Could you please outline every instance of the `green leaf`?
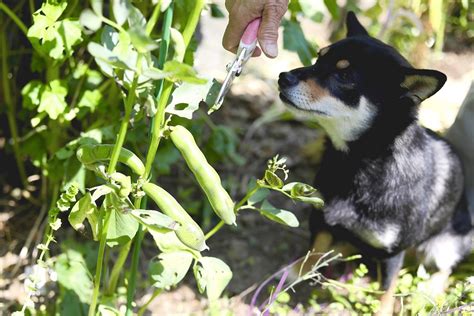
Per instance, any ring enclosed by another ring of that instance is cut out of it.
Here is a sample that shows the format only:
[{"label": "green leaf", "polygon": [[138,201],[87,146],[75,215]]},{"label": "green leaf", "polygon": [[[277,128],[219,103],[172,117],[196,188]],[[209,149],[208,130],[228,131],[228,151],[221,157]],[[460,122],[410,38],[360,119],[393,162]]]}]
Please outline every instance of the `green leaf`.
[{"label": "green leaf", "polygon": [[254,205],[262,201],[269,195],[270,191],[269,189],[265,188],[260,188],[249,198],[247,203],[250,205]]},{"label": "green leaf", "polygon": [[130,213],[133,217],[145,226],[150,230],[157,230],[161,231],[164,229],[174,230],[176,228],[177,224],[175,221],[166,215],[154,210],[150,210],[134,209]]},{"label": "green leaf", "polygon": [[115,20],[120,26],[124,24],[126,21],[130,13],[131,5],[129,1],[127,0],[113,0],[112,3],[112,8],[115,19]]},{"label": "green leaf", "polygon": [[144,28],[141,28],[137,26],[136,27],[134,26],[128,30],[128,33],[130,37],[132,45],[133,45],[138,52],[142,53],[146,53],[156,49],[158,46],[157,42],[153,41],[145,32]]},{"label": "green leaf", "polygon": [[87,219],[91,228],[92,233],[94,242],[99,240],[99,233],[100,229],[99,224],[100,226],[99,218],[100,220],[99,212],[96,206],[92,211],[87,213],[86,216]]},{"label": "green leaf", "polygon": [[217,105],[216,104],[217,98],[219,93],[222,86],[222,84],[216,80],[214,78],[213,83],[213,84],[209,90],[209,91],[206,97],[205,102],[208,106],[211,106],[208,111],[208,115],[216,111],[221,107]]},{"label": "green leaf", "polygon": [[42,8],[33,14],[33,24],[28,30],[27,36],[35,49],[40,55],[49,57],[56,60],[63,60],[64,58],[72,56],[73,51],[72,48],[82,41],[82,36],[79,22],[68,18],[58,22],[59,18],[67,6],[67,1],[61,1],[57,2],[49,1],[43,4]]},{"label": "green leaf", "polygon": [[31,110],[37,107],[40,103],[40,98],[45,88],[44,84],[38,80],[32,80],[26,85],[25,85],[21,91],[23,102],[23,106],[27,109]]},{"label": "green leaf", "polygon": [[98,315],[103,316],[119,316],[121,315],[120,311],[110,306],[104,305],[103,306],[102,304],[98,306]]},{"label": "green leaf", "polygon": [[79,20],[81,25],[84,27],[93,31],[95,31],[99,30],[102,24],[102,21],[100,17],[96,15],[93,11],[89,9],[85,9],[81,14]]},{"label": "green leaf", "polygon": [[273,188],[278,188],[278,189],[283,187],[284,183],[275,173],[269,170],[266,170],[265,173],[265,180],[269,186],[270,185]]},{"label": "green leaf", "polygon": [[[91,41],[88,45],[88,50],[93,57],[95,57],[96,61],[103,70],[102,65],[99,61],[105,62],[107,64],[113,67],[121,69],[133,69],[126,62],[120,59],[118,55],[114,53],[105,47]],[[107,71],[103,72],[110,75]]]},{"label": "green leaf", "polygon": [[67,106],[65,99],[67,93],[67,89],[61,81],[56,79],[56,80],[51,81],[49,85],[45,89],[42,94],[40,99],[40,103],[38,108],[38,112],[46,112],[50,118],[54,120],[58,118],[58,116],[64,112]]},{"label": "green leaf", "polygon": [[321,7],[312,0],[299,0],[300,7],[299,10],[302,13],[307,17],[318,23],[322,22],[324,15],[320,10]]},{"label": "green leaf", "polygon": [[292,227],[299,227],[299,222],[295,215],[287,210],[279,209],[275,207],[265,200],[259,209],[260,213],[264,216],[273,221]]},{"label": "green leaf", "polygon": [[182,84],[176,88],[172,95],[172,99],[171,103],[167,106],[166,111],[168,113],[180,116],[191,120],[193,114],[199,107],[200,102],[205,99],[214,81],[210,80],[205,84],[195,84],[186,82]]},{"label": "green leaf", "polygon": [[211,3],[210,5],[211,15],[212,17],[217,18],[224,18],[225,16],[225,15],[221,9],[218,4],[214,3]]},{"label": "green leaf", "polygon": [[192,66],[176,61],[167,61],[164,65],[163,71],[169,73],[168,79],[174,82],[177,81],[182,81],[190,83],[201,84],[209,83],[209,79],[198,78],[196,72]]},{"label": "green leaf", "polygon": [[147,21],[139,9],[133,6],[131,6],[131,7],[128,18],[128,22],[129,26],[138,28],[142,28],[144,31],[145,29]]},{"label": "green leaf", "polygon": [[333,19],[334,19],[338,20],[340,16],[339,11],[339,7],[336,0],[324,0],[324,2]]},{"label": "green leaf", "polygon": [[82,32],[79,21],[73,21],[69,19],[64,19],[66,20],[61,21],[58,28],[60,34],[64,43],[65,55],[64,57],[72,56],[73,52],[73,47],[81,42],[82,42]]},{"label": "green leaf", "polygon": [[50,23],[56,22],[65,10],[67,6],[67,1],[61,0],[59,1],[45,1],[42,5],[41,9],[34,13],[36,14],[36,13],[41,10],[48,19]]},{"label": "green leaf", "polygon": [[295,21],[288,20],[284,20],[283,25],[284,28],[283,33],[283,44],[284,48],[290,51],[296,52],[298,54],[299,58],[303,65],[308,66],[312,64],[312,59],[316,57],[316,50],[306,39],[299,23]]},{"label": "green leaf", "polygon": [[202,293],[206,290],[207,297],[212,301],[218,299],[230,281],[232,277],[232,272],[228,265],[220,259],[212,257],[201,257],[198,262],[194,267],[194,273],[197,283],[199,291]]},{"label": "green leaf", "polygon": [[174,49],[174,58],[177,60],[183,60],[186,52],[186,46],[184,42],[184,39],[181,33],[176,29],[171,27],[170,31],[171,41],[173,45]]},{"label": "green leaf", "polygon": [[96,187],[90,190],[94,190],[94,191],[91,198],[93,202],[94,202],[101,197],[109,194],[113,192],[115,190],[109,185],[101,185],[97,187]]},{"label": "green leaf", "polygon": [[86,218],[88,214],[90,214],[98,208],[92,203],[91,196],[88,191],[73,207],[68,217],[68,219],[71,225],[75,230],[79,230],[83,227],[83,223]]},{"label": "green leaf", "polygon": [[168,73],[165,72],[159,69],[154,67],[150,67],[143,70],[142,75],[151,79],[156,80],[160,80],[168,77]]},{"label": "green leaf", "polygon": [[101,16],[103,11],[103,0],[90,0],[91,4],[91,6],[94,12],[99,16]]},{"label": "green leaf", "polygon": [[91,111],[89,112],[94,112],[97,107],[101,103],[102,99],[102,94],[100,90],[97,89],[93,90],[86,90],[80,99],[77,106],[87,108]]},{"label": "green leaf", "polygon": [[155,287],[168,290],[169,288],[178,284],[185,276],[191,265],[194,256],[189,251],[175,251],[177,252],[162,253],[156,258],[151,261],[149,268],[149,273]]},{"label": "green leaf", "polygon": [[106,211],[112,212],[110,216],[108,229],[107,234],[107,243],[111,248],[117,245],[121,245],[130,240],[134,237],[138,229],[139,223],[131,214],[125,213],[125,211],[128,207],[128,205],[123,203],[115,194],[108,194],[104,202]]},{"label": "green leaf", "polygon": [[89,304],[92,296],[93,284],[90,273],[87,268],[85,260],[80,253],[69,248],[68,250],[57,257],[54,268],[58,277],[58,281],[61,286],[74,292],[79,298],[81,302]]},{"label": "green leaf", "polygon": [[100,41],[102,45],[111,51],[118,45],[119,39],[119,34],[115,29],[108,25],[105,25],[101,33],[101,41]]}]

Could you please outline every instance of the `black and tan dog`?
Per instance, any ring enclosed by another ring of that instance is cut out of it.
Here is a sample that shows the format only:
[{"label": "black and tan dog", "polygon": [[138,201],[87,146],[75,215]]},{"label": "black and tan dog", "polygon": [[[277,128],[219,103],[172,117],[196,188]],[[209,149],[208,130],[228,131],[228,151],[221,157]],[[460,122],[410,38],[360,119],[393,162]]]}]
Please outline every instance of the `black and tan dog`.
[{"label": "black and tan dog", "polygon": [[[316,178],[315,185],[323,195],[326,204],[323,212],[313,211],[310,220],[314,249],[318,251],[325,251],[330,246],[326,236],[351,242],[366,256],[381,262],[382,286],[386,293],[382,304],[394,306],[390,299],[395,288],[395,280],[403,262],[405,251],[410,248],[415,248],[423,255],[426,262],[431,263],[439,270],[438,276],[448,277],[453,267],[471,250],[472,228],[463,193],[463,176],[460,161],[448,143],[429,130],[420,126],[417,121],[418,106],[424,100],[438,91],[446,81],[446,75],[435,70],[415,69],[393,48],[370,36],[351,11],[347,17],[347,38],[322,49],[315,65],[282,73],[278,81],[281,99],[292,108],[314,118],[326,132],[329,141]],[[391,306],[385,306],[381,313],[391,313]]]}]

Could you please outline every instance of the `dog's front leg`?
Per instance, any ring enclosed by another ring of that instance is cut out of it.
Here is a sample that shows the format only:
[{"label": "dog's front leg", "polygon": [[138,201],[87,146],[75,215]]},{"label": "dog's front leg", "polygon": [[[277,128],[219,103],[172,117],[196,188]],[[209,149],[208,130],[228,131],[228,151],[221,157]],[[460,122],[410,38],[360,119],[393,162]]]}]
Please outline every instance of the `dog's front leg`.
[{"label": "dog's front leg", "polygon": [[402,266],[405,252],[403,251],[392,257],[385,259],[381,261],[381,273],[382,271],[381,280],[382,289],[386,292],[380,298],[381,305],[379,311],[375,314],[378,316],[389,316],[393,315],[394,306],[395,302],[395,295],[398,276],[400,270]]}]

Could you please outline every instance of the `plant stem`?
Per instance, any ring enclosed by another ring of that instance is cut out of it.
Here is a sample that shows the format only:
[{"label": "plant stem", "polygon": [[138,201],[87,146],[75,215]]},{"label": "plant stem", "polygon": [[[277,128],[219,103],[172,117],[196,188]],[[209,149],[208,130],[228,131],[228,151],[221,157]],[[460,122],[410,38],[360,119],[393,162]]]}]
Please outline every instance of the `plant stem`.
[{"label": "plant stem", "polygon": [[209,239],[211,237],[225,225],[224,221],[221,220],[221,221],[205,235],[205,240]]},{"label": "plant stem", "polygon": [[11,93],[10,86],[10,81],[8,77],[8,64],[7,47],[6,36],[3,30],[0,35],[1,56],[2,74],[3,92],[7,110],[7,117],[12,137],[13,143],[13,149],[15,158],[17,165],[18,170],[23,187],[27,188],[26,187],[28,183],[27,181],[25,169],[23,162],[21,158],[19,143],[18,130],[15,117],[15,107]]},{"label": "plant stem", "polygon": [[137,314],[137,316],[142,316],[151,302],[160,294],[161,294],[162,290],[163,289],[156,289],[150,298],[139,310]]},{"label": "plant stem", "polygon": [[[148,180],[151,170],[162,135],[165,122],[165,110],[174,85],[167,81],[162,80],[158,82],[157,91],[158,106],[157,113],[154,117],[152,123],[151,128],[150,145],[147,153],[144,178]],[[136,277],[139,257],[139,253],[144,232],[139,225],[139,231],[135,237],[135,241],[134,252],[132,257],[131,278],[129,284],[129,289],[127,297],[127,305],[126,316],[132,315],[132,310],[131,306],[134,294]],[[159,68],[162,68],[167,57],[168,45],[169,45],[171,24],[173,15],[173,1],[167,9],[164,18],[162,40],[162,51],[160,49]],[[202,10],[204,6],[204,0],[196,1],[187,23],[182,33],[187,35],[184,39],[185,45],[187,47],[194,32]],[[136,204],[140,205],[141,199],[137,199]]]},{"label": "plant stem", "polygon": [[128,92],[128,96],[125,105],[125,114],[122,120],[116,142],[113,149],[111,158],[108,167],[107,172],[109,175],[114,172],[117,164],[120,152],[124,142],[127,131],[131,113],[136,98],[135,91],[137,87],[138,80],[138,76],[135,75],[130,89]]},{"label": "plant stem", "polygon": [[102,16],[100,17],[102,21],[103,22],[115,28],[120,32],[127,33],[127,31],[122,27],[113,21],[107,18],[107,17]]},{"label": "plant stem", "polygon": [[[135,94],[138,82],[138,75],[135,73],[131,87],[128,92],[128,95],[125,104],[125,114],[122,120],[116,142],[113,149],[111,159],[108,166],[107,173],[112,174],[115,170],[121,149],[124,143],[133,106],[136,96]],[[106,216],[102,228],[95,276],[95,281],[92,302],[89,309],[89,316],[93,316],[94,315],[100,288],[100,285],[105,248],[108,227],[111,211],[107,211],[105,207]],[[137,61],[137,65],[140,65],[141,61],[140,54]]]},{"label": "plant stem", "polygon": [[[130,272],[130,277],[127,295],[127,303],[126,316],[132,315],[132,305],[136,287],[136,279],[138,267],[139,256],[141,245],[144,235],[144,231],[140,223],[138,231],[134,239],[134,251],[132,255],[132,264]],[[157,92],[157,99],[159,99],[158,112],[163,114],[159,116],[155,114],[151,126],[150,146],[148,152],[150,154],[150,148],[157,148],[161,137],[161,129],[157,131],[154,126],[162,126],[164,119],[164,109],[166,105],[170,94],[162,95],[163,79],[157,83],[156,94]],[[158,68],[162,69],[167,57],[168,53],[170,37],[170,31],[172,22],[174,6],[172,1],[165,13],[163,26],[162,41],[158,63]],[[144,179],[149,179],[152,164],[157,150],[153,150],[153,157],[147,156]],[[146,209],[146,200],[136,199],[134,204],[136,208],[141,207]]]},{"label": "plant stem", "polygon": [[[145,167],[145,177],[149,176],[150,174],[153,163],[162,135],[166,105],[173,89],[173,83],[166,81],[161,81],[157,89],[161,89],[161,85],[163,85],[161,96],[159,99],[157,112],[154,118],[152,125],[151,141],[147,155]],[[196,0],[187,23],[182,33],[185,46],[187,48],[199,21],[200,15],[205,3],[204,0]],[[177,60],[181,62],[183,60]]]},{"label": "plant stem", "polygon": [[162,0],[159,0],[155,6],[151,16],[149,20],[146,25],[146,31],[145,31],[147,35],[150,35],[157,22],[159,18],[159,14],[160,14]]},{"label": "plant stem", "polygon": [[117,286],[119,277],[121,272],[122,272],[122,268],[128,256],[131,246],[131,241],[125,244],[120,250],[118,257],[111,271],[109,282],[107,289],[105,293],[110,296],[114,293]]},{"label": "plant stem", "polygon": [[127,294],[127,307],[125,315],[128,316],[132,316],[133,314],[132,309],[132,305],[134,297],[136,287],[136,283],[139,260],[141,245],[144,235],[144,230],[142,226],[143,225],[139,225],[139,229],[134,239],[134,247],[132,257],[132,264],[130,274],[129,284]]},{"label": "plant stem", "polygon": [[193,35],[195,32],[198,23],[200,18],[201,12],[205,4],[205,0],[196,0],[192,11],[191,12],[185,28],[182,33],[185,46],[187,48]]},{"label": "plant stem", "polygon": [[[94,316],[98,300],[99,293],[100,289],[101,277],[103,265],[105,248],[106,244],[107,236],[109,221],[111,215],[111,211],[109,211],[104,207],[105,218],[102,227],[100,239],[96,269],[94,281],[94,287],[92,299],[89,309],[88,316]],[[101,217],[104,216],[103,212],[101,212]]]},{"label": "plant stem", "polygon": [[7,6],[4,3],[0,2],[0,10],[4,11],[13,21],[19,28],[24,34],[26,37],[28,30],[28,29],[18,16]]}]

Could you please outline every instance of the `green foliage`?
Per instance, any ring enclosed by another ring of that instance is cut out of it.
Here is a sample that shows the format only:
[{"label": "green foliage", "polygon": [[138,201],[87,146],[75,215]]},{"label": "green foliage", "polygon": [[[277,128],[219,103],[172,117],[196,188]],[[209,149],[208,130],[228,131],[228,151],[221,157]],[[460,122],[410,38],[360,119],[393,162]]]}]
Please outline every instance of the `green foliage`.
[{"label": "green foliage", "polygon": [[232,272],[225,262],[217,258],[211,257],[201,257],[197,262],[197,263],[194,267],[194,274],[197,282],[198,288],[201,293],[206,292],[207,296],[211,301],[219,298],[232,277]]}]

